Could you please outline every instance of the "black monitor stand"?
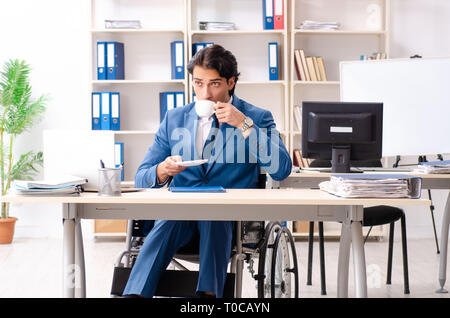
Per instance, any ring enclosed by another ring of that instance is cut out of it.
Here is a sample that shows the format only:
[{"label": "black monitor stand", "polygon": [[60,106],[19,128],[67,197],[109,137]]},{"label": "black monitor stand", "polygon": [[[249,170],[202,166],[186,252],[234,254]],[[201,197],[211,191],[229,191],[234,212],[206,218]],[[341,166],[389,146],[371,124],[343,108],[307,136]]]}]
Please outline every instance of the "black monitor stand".
[{"label": "black monitor stand", "polygon": [[332,148],[331,173],[350,173],[350,162],[351,146],[349,145],[333,145]]}]

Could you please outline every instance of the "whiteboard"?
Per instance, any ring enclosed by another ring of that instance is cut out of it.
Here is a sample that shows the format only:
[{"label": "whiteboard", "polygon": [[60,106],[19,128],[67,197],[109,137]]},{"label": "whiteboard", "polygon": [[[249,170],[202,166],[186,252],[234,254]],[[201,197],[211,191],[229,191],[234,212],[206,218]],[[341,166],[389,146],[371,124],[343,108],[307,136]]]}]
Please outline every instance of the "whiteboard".
[{"label": "whiteboard", "polygon": [[383,143],[382,152],[383,156],[408,155],[421,155],[450,153],[450,58],[429,58],[425,59],[400,59],[344,62],[340,62],[341,101],[366,102],[383,102]]}]

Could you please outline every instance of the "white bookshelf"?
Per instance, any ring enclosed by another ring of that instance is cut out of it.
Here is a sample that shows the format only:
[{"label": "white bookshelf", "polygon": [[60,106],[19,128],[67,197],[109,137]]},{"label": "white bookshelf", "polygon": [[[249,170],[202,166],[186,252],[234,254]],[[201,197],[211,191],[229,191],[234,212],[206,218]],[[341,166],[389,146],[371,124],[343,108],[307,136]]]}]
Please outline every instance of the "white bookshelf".
[{"label": "white bookshelf", "polygon": [[[226,1],[216,0],[188,0],[187,20],[189,37],[188,42],[188,60],[192,55],[192,44],[198,42],[213,42],[221,45],[232,52],[236,57],[240,74],[236,87],[235,94],[239,97],[254,105],[271,111],[277,126],[287,145],[288,141],[289,121],[288,117],[289,95],[288,27],[286,10],[288,1],[284,0],[285,13],[284,28],[280,30],[263,30],[262,1],[258,0],[230,0]],[[280,79],[276,81],[269,81],[268,60],[268,42],[277,42],[279,47],[278,51]],[[220,31],[199,30],[198,21],[209,21],[234,22],[236,30]],[[191,86],[189,95],[192,99],[193,90]]]},{"label": "white bookshelf", "polygon": [[[370,55],[375,52],[385,52],[389,57],[389,34],[390,0],[292,0],[289,9],[290,23],[289,27],[290,47],[289,55],[290,63],[290,73],[289,84],[290,88],[289,123],[289,151],[292,157],[294,149],[301,149],[301,139],[302,135],[298,128],[293,115],[295,106],[300,106],[303,101],[340,101],[339,65],[340,61],[359,60],[361,55]],[[303,49],[306,56],[322,56],[324,60],[327,81],[299,81],[295,69],[295,62],[294,49]],[[339,22],[341,27],[337,30],[307,30],[299,29],[299,25],[306,20],[329,22]],[[340,236],[340,224],[324,223],[324,235],[328,237]],[[385,235],[383,227],[376,227],[371,232],[371,237],[381,237]],[[293,233],[295,237],[307,237],[308,233]]]},{"label": "white bookshelf", "polygon": [[[114,133],[115,142],[124,142],[126,167],[124,184],[134,185],[134,175],[154,137],[159,125],[159,91],[184,91],[186,104],[192,101],[191,77],[186,68],[188,62],[192,56],[192,44],[196,42],[212,42],[222,45],[236,56],[240,75],[236,88],[236,95],[254,105],[271,111],[287,148],[292,156],[294,148],[300,148],[301,134],[295,126],[293,111],[295,105],[300,105],[303,100],[339,100],[340,87],[338,66],[340,61],[359,59],[360,55],[384,50],[389,57],[389,14],[390,0],[284,0],[284,28],[280,30],[263,30],[262,0],[132,0],[91,0],[89,36],[91,65],[87,103],[91,108],[91,91],[119,91],[121,95],[121,130]],[[125,43],[125,80],[96,80],[96,41],[117,41]],[[297,79],[294,68],[294,49],[304,49],[307,55],[324,57],[328,82],[304,82]],[[170,41],[184,40],[185,80],[171,80]],[[302,20],[341,21],[341,29],[334,31],[300,30],[296,28]],[[277,42],[279,46],[279,66],[280,80],[269,81],[268,60],[268,42]],[[104,29],[104,19],[141,20],[142,29]],[[207,31],[198,29],[198,21],[234,22],[237,29],[230,31]],[[324,234],[338,233],[326,226]]]}]

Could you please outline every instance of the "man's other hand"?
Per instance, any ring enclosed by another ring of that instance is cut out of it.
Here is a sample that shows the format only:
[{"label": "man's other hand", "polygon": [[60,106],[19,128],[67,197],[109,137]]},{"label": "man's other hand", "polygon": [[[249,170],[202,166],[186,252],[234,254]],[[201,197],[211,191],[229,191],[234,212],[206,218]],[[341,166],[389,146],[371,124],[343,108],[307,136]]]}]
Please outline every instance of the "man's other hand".
[{"label": "man's other hand", "polygon": [[177,155],[178,156],[170,156],[168,157],[162,162],[157,166],[157,172],[158,182],[161,184],[165,182],[168,178],[170,176],[174,176],[178,174],[187,168],[188,167],[183,167],[178,165],[176,162],[180,162],[182,161],[182,157]]}]

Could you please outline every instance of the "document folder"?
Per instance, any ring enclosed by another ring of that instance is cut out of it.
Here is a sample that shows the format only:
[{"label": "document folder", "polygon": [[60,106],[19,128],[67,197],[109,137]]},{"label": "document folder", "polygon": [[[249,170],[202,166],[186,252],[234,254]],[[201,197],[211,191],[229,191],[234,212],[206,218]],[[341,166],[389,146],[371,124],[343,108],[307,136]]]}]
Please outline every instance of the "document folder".
[{"label": "document folder", "polygon": [[92,95],[92,99],[91,103],[92,109],[92,130],[101,130],[100,114],[101,112],[101,94],[93,91]]},{"label": "document folder", "polygon": [[169,187],[169,190],[173,192],[200,192],[213,193],[226,192],[226,190],[221,186],[202,186],[200,187]]},{"label": "document folder", "polygon": [[272,0],[274,1],[273,3],[274,9],[273,7],[274,15],[274,29],[284,29],[284,0]]},{"label": "document folder", "polygon": [[110,130],[111,128],[111,112],[110,93],[108,92],[101,92],[101,113],[102,117],[101,124],[101,130]]},{"label": "document folder", "polygon": [[106,42],[97,42],[97,79],[100,80],[106,80],[107,78],[106,63]]},{"label": "document folder", "polygon": [[115,168],[118,168],[122,166],[121,175],[121,181],[124,181],[124,170],[123,166],[124,162],[124,143],[122,142],[115,142],[115,152],[114,156],[115,162]]},{"label": "document folder", "polygon": [[160,95],[160,123],[165,118],[166,112],[176,107],[175,94],[175,92],[161,92]]},{"label": "document folder", "polygon": [[381,198],[411,198],[415,199],[420,198],[422,186],[422,178],[410,175],[396,174],[337,174],[331,176],[330,181],[321,182],[319,185],[321,189],[338,196],[345,197],[349,197],[362,198],[366,197]]},{"label": "document folder", "polygon": [[111,111],[111,130],[120,130],[120,93],[118,92],[112,92],[110,93]]},{"label": "document folder", "polygon": [[124,44],[119,42],[106,42],[107,46],[107,54],[106,58],[107,62],[107,70],[108,68],[107,77],[108,80],[115,80],[124,79]]},{"label": "document folder", "polygon": [[173,41],[175,42],[171,42],[171,53],[172,79],[184,79],[184,42],[182,41]]},{"label": "document folder", "polygon": [[279,78],[278,65],[278,43],[276,42],[270,42],[269,45],[269,49],[268,53],[269,59],[269,80],[278,80]]},{"label": "document folder", "polygon": [[275,29],[274,28],[273,13],[273,0],[263,0],[263,28],[267,30]]},{"label": "document folder", "polygon": [[197,42],[192,44],[192,54],[194,55],[199,51],[204,48],[205,48],[214,44],[213,42]]}]

